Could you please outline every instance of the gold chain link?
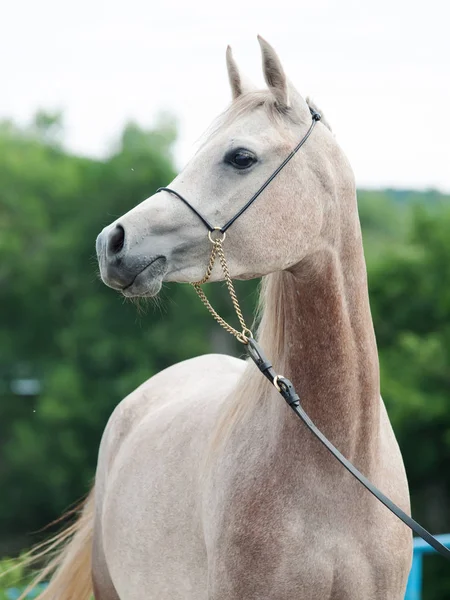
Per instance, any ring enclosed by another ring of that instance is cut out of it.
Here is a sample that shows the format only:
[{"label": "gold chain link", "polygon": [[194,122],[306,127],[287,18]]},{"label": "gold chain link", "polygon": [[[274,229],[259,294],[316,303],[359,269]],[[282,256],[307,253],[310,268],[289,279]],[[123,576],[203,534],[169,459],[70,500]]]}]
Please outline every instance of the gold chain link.
[{"label": "gold chain link", "polygon": [[[208,266],[204,277],[199,281],[191,283],[201,300],[213,317],[226,331],[233,335],[242,343],[246,344],[249,337],[253,337],[251,330],[246,325],[237,297],[230,274],[227,263],[222,244],[225,238],[219,239],[213,239],[210,231],[209,238],[212,243],[212,250]],[[227,323],[216,311],[212,306],[201,287],[205,283],[210,279],[215,262],[218,256],[225,279],[231,300],[240,324],[242,328],[240,332]]]}]

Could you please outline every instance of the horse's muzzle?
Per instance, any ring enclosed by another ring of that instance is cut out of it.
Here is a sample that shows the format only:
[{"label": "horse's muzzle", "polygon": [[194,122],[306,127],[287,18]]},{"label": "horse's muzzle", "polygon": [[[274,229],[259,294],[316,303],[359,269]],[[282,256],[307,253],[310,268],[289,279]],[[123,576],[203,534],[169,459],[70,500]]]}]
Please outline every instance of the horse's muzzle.
[{"label": "horse's muzzle", "polygon": [[120,223],[104,228],[97,238],[96,243],[96,248],[101,278],[106,285],[121,292],[127,297],[144,296],[152,296],[159,292],[166,269],[167,258],[161,255],[151,256],[140,254],[136,245],[132,250],[127,247],[125,230]]}]

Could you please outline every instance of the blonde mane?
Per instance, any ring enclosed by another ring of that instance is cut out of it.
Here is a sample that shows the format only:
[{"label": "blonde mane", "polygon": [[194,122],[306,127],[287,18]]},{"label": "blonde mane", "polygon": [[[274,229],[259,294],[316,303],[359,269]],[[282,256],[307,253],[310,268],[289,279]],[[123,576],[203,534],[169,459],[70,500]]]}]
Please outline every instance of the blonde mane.
[{"label": "blonde mane", "polygon": [[[262,278],[258,305],[255,322],[259,321],[256,337],[277,372],[289,378],[288,365],[286,359],[286,350],[289,345],[288,340],[289,325],[288,318],[290,304],[295,294],[295,283],[293,275],[288,272],[282,271],[267,275]],[[256,367],[249,358],[246,369],[225,405],[212,436],[211,454],[224,445],[237,425],[247,419],[253,412],[257,405],[265,405],[264,400],[279,395]],[[280,399],[275,397],[274,403]]]}]

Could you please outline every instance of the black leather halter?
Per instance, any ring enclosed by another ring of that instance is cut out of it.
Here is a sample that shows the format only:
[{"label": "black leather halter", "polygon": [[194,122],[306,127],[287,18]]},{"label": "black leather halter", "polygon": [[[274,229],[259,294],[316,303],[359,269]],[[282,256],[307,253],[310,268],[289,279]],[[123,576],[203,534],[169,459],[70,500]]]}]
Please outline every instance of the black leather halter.
[{"label": "black leather halter", "polygon": [[265,189],[295,155],[305,143],[311,134],[317,122],[321,119],[321,115],[316,111],[310,107],[312,122],[308,130],[302,139],[292,151],[248,201],[232,218],[221,227],[212,226],[208,220],[187,200],[178,192],[167,187],[161,187],[155,192],[166,191],[176,196],[195,213],[208,229],[211,232],[218,229],[221,233],[225,233],[232,224],[249,208]]},{"label": "black leather halter", "polygon": [[[431,534],[401,509],[368,480],[350,461],[343,456],[315,425],[301,406],[299,397],[290,381],[284,377],[276,374],[271,364],[264,355],[262,349],[253,338],[243,336],[248,354],[264,376],[271,382],[283,398],[305,425],[338,461],[372,494],[405,524],[444,557],[450,560],[450,551]],[[307,140],[311,134],[317,122],[321,119],[321,115],[310,107],[312,122],[307,132],[298,144],[287,157],[242,208],[227,222],[221,227],[213,227],[208,220],[177,191],[165,187],[159,188],[157,192],[166,191],[176,196],[195,213],[208,229],[210,233],[216,230],[224,234],[233,223],[248,209],[264,190],[294,156]],[[225,239],[225,234],[220,242]],[[214,243],[210,236],[210,240]]]}]

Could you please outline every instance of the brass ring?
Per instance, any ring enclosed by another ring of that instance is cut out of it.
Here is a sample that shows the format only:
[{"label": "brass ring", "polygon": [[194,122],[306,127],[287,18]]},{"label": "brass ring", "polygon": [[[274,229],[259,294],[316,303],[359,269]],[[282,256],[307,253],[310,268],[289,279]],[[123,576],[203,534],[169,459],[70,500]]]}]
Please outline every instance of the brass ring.
[{"label": "brass ring", "polygon": [[[213,244],[217,242],[223,243],[225,240],[226,236],[226,232],[222,232],[220,227],[213,227],[215,228],[211,231],[208,231],[208,237],[211,243]],[[211,233],[212,235],[213,231],[219,231],[222,235],[224,237],[220,238],[213,239]]]},{"label": "brass ring", "polygon": [[237,332],[235,335],[236,339],[243,344],[248,344],[248,339],[241,333]]},{"label": "brass ring", "polygon": [[253,339],[253,334],[251,330],[249,328],[245,327],[242,330],[241,334],[246,344],[249,338]]},{"label": "brass ring", "polygon": [[273,384],[275,388],[276,388],[278,392],[281,392],[281,389],[278,383],[278,380],[284,378],[284,376],[280,375],[276,375],[273,381]]}]

